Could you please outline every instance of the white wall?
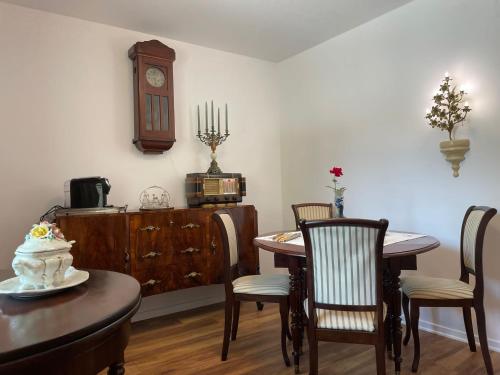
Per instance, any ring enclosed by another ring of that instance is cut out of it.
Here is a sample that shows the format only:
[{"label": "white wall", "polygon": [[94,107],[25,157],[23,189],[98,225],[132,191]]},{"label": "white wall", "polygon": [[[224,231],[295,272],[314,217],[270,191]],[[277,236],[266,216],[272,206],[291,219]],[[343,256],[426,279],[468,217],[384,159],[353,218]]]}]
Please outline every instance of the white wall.
[{"label": "white wall", "polygon": [[[496,0],[417,0],[383,16],[292,58],[280,64],[282,105],[286,113],[282,123],[282,159],[284,220],[291,226],[293,221],[290,204],[302,201],[333,201],[332,193],[323,186],[331,182],[328,170],[334,164],[344,167],[345,176],[341,181],[348,187],[345,196],[345,214],[352,217],[389,218],[391,228],[426,233],[437,237],[443,245],[439,249],[419,257],[419,269],[429,275],[455,277],[459,275],[459,238],[461,221],[467,207],[472,204],[482,204],[500,208],[500,172],[498,168],[500,157],[500,2]],[[453,178],[451,168],[439,151],[439,142],[446,139],[446,134],[426,126],[425,109],[431,106],[431,98],[446,70],[459,82],[470,84],[469,102],[472,108],[470,119],[456,135],[471,138],[471,148],[457,178]],[[491,345],[500,350],[500,255],[497,244],[500,239],[500,220],[494,218],[495,224],[487,231],[486,252],[486,299],[488,329]],[[424,327],[464,338],[463,322],[458,310],[434,310],[423,314]]]},{"label": "white wall", "polygon": [[[209,166],[210,150],[196,139],[195,107],[211,97],[219,104],[228,103],[231,136],[218,150],[219,164],[224,172],[242,172],[247,178],[247,194],[244,203],[255,205],[259,212],[259,230],[269,231],[282,224],[281,187],[277,91],[275,64],[131,31],[0,3],[0,104],[2,139],[0,150],[0,165],[2,208],[0,212],[0,268],[9,268],[14,250],[23,240],[24,234],[51,205],[64,203],[63,186],[65,180],[75,177],[99,175],[108,177],[112,185],[109,202],[116,205],[128,204],[130,208],[137,208],[140,190],[154,184],[161,185],[169,191],[176,207],[185,206],[184,181],[186,173],[205,171]],[[177,58],[174,64],[176,133],[177,141],[171,150],[160,156],[143,155],[132,145],[133,127],[132,64],[127,55],[128,48],[136,42],[157,38],[176,50]],[[270,255],[261,257],[264,273],[273,267]]]}]

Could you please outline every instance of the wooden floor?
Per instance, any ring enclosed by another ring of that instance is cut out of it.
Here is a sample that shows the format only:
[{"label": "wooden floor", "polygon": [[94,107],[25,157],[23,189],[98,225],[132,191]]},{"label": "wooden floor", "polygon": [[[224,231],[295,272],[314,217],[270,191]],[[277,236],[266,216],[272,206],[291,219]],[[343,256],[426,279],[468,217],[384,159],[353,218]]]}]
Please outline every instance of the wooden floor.
[{"label": "wooden floor", "polygon": [[[259,375],[278,374],[293,375],[293,368],[286,368],[282,360],[279,341],[280,324],[277,306],[267,303],[263,311],[257,311],[254,303],[242,303],[238,339],[230,344],[228,360],[224,362],[220,361],[223,325],[223,310],[221,305],[212,306],[197,310],[135,323],[133,327],[131,340],[126,352],[126,374],[142,374],[146,375],[167,374],[204,375],[255,374]],[[468,375],[485,374],[481,352],[471,353],[467,344],[428,333],[421,332],[422,351],[419,374]],[[375,351],[369,346],[321,343],[319,349],[320,374],[372,375],[376,373],[375,366]],[[403,360],[402,374],[411,374],[409,367],[412,356],[412,343],[403,348]],[[306,340],[304,348],[304,354],[301,358],[301,373],[308,374],[308,353]],[[500,374],[500,354],[492,352],[493,365],[496,369],[495,374]],[[388,374],[394,374],[394,364],[388,360],[386,364]],[[291,358],[291,347],[289,343],[289,352]]]}]

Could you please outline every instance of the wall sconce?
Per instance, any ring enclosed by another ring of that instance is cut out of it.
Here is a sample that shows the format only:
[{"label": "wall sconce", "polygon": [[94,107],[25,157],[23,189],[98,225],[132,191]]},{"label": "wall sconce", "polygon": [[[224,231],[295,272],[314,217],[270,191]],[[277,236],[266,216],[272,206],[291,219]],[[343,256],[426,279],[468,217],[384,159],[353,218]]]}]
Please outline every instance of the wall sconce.
[{"label": "wall sconce", "polygon": [[447,72],[438,90],[433,98],[434,104],[430,110],[428,109],[425,118],[429,121],[429,125],[434,128],[436,127],[443,131],[447,131],[449,136],[449,140],[440,142],[440,151],[444,154],[447,161],[451,162],[454,177],[459,177],[459,172],[460,164],[465,158],[465,154],[470,148],[470,141],[467,139],[454,139],[454,133],[455,127],[463,123],[468,113],[471,109],[467,101],[463,101],[466,93],[464,88],[457,89],[457,87],[450,84],[452,80]]}]

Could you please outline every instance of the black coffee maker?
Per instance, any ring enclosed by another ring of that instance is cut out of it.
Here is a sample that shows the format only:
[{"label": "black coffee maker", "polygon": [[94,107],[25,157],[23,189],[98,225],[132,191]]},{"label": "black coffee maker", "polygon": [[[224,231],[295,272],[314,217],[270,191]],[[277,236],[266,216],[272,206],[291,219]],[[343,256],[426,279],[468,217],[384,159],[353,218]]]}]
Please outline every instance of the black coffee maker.
[{"label": "black coffee maker", "polygon": [[65,182],[65,207],[70,208],[90,208],[107,207],[107,196],[111,188],[111,186],[107,178],[99,177],[88,177],[73,179]]}]

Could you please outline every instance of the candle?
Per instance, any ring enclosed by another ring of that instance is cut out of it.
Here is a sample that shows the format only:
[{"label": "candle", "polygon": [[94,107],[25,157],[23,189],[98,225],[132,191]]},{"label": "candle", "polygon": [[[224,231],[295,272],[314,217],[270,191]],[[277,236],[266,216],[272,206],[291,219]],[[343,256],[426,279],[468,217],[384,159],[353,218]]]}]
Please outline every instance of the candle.
[{"label": "candle", "polygon": [[429,114],[431,112],[430,109],[426,109],[426,114]]},{"label": "candle", "polygon": [[464,103],[464,107],[468,108],[469,107],[469,103],[467,101]]},{"label": "candle", "polygon": [[225,132],[227,136],[228,134],[228,107],[226,102],[225,107]]},{"label": "candle", "polygon": [[214,132],[214,114],[213,99],[211,102],[211,130],[213,134]]},{"label": "candle", "polygon": [[445,78],[449,78],[449,72],[445,72]]},{"label": "candle", "polygon": [[206,101],[205,106],[205,112],[206,128],[205,133],[208,134],[208,105]]},{"label": "candle", "polygon": [[217,112],[218,114],[217,118],[218,122],[218,133],[220,136],[220,108],[219,107]]},{"label": "candle", "polygon": [[197,117],[198,131],[198,135],[202,134],[201,133],[200,128],[200,109],[198,104],[197,109]]}]

